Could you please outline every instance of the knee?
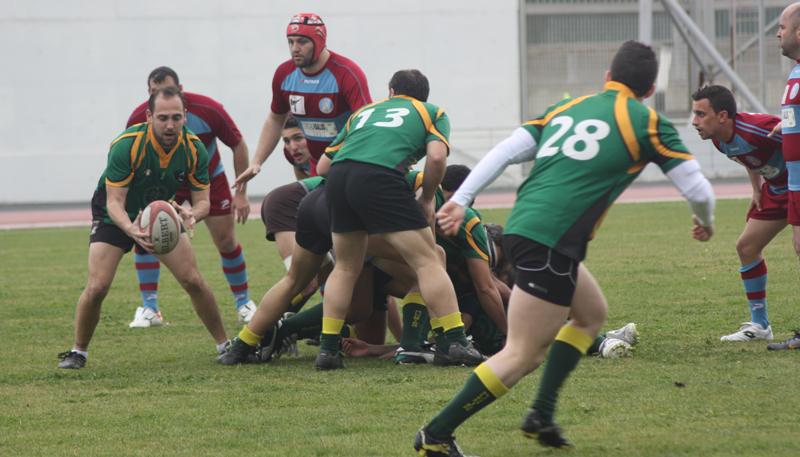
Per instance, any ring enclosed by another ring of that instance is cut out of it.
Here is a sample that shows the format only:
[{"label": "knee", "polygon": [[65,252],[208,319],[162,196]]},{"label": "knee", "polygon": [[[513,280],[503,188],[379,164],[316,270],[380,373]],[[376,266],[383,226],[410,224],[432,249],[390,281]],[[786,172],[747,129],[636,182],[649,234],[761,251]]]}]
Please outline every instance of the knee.
[{"label": "knee", "polygon": [[108,283],[97,281],[88,281],[85,291],[86,297],[93,303],[97,303],[101,302],[107,295],[110,289],[110,283]]},{"label": "knee", "polygon": [[220,253],[228,254],[236,250],[239,244],[235,233],[232,229],[222,234],[219,238],[215,239],[215,243]]},{"label": "knee", "polygon": [[742,238],[737,239],[736,247],[737,253],[742,260],[745,261],[754,257],[760,255],[761,251],[755,246],[753,244]]},{"label": "knee", "polygon": [[204,280],[198,271],[194,271],[186,277],[179,280],[180,284],[189,295],[192,296],[198,295],[202,293],[206,286],[206,284]]}]

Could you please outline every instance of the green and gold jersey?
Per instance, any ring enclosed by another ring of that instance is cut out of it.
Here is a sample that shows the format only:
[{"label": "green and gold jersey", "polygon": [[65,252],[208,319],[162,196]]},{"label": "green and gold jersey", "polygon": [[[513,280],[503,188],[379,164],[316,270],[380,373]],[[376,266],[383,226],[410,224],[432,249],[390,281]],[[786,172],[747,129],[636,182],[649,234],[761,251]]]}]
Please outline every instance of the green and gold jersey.
[{"label": "green and gold jersey", "polygon": [[[172,199],[178,189],[188,182],[190,189],[197,191],[209,188],[208,159],[207,150],[199,138],[184,126],[176,144],[169,152],[165,152],[154,136],[150,124],[142,123],[130,127],[112,143],[108,157],[107,167],[99,181],[97,189],[105,192],[105,185],[128,188],[125,209],[132,221],[137,217],[139,211],[145,208],[151,201]],[[105,222],[113,224],[105,207]]]},{"label": "green and gold jersey", "polygon": [[446,269],[458,297],[476,292],[468,267],[467,258],[477,258],[489,261],[487,236],[482,223],[482,218],[479,211],[467,206],[464,220],[457,235],[445,235],[440,227],[436,226],[436,243],[444,249],[446,256]]},{"label": "green and gold jersey", "polygon": [[320,176],[316,176],[314,177],[308,178],[298,181],[301,185],[306,191],[306,194],[310,192],[320,185],[321,182],[324,181],[324,178]]},{"label": "green and gold jersey", "polygon": [[617,82],[608,82],[602,93],[564,101],[550,107],[542,116],[523,125],[537,143],[536,159],[532,171],[519,188],[516,202],[505,226],[504,233],[523,236],[548,246],[578,261],[585,259],[587,243],[591,240],[613,202],[638,175],[648,163],[656,163],[665,173],[685,161],[693,159],[679,137],[671,122],[637,100],[629,88]]},{"label": "green and gold jersey", "polygon": [[[406,179],[411,183],[415,193],[422,187],[423,181],[424,172],[415,170],[413,170],[406,174]],[[434,211],[438,211],[445,202],[445,197],[443,192],[441,186],[438,186],[435,192],[435,206]]]},{"label": "green and gold jersey", "polygon": [[426,147],[429,142],[439,140],[444,142],[449,149],[448,139],[450,129],[448,116],[437,106],[402,95],[400,95],[362,107],[351,116],[337,137],[326,150],[326,154],[332,159],[331,166],[344,161],[351,161],[369,163],[396,170],[404,174],[408,173],[409,167],[426,155]]}]

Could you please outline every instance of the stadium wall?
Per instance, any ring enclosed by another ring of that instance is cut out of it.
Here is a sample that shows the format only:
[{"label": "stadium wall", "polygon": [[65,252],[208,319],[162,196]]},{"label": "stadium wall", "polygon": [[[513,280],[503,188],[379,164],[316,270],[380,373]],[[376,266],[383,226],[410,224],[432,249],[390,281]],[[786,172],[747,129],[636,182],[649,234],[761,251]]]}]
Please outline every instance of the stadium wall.
[{"label": "stadium wall", "polygon": [[[451,116],[453,161],[461,162],[487,150],[520,123],[519,0],[481,1],[416,0],[401,2],[326,1],[286,2],[197,0],[168,2],[88,0],[80,2],[42,1],[5,1],[0,12],[0,38],[5,45],[0,50],[0,138],[0,203],[30,203],[88,201],[104,169],[109,143],[122,132],[129,114],[147,97],[146,78],[151,70],[164,64],[177,70],[185,90],[207,95],[223,103],[241,130],[253,156],[271,100],[271,80],[277,66],[289,58],[285,35],[286,27],[293,14],[310,11],[321,15],[329,31],[328,48],[357,62],[366,73],[374,100],[386,98],[388,81],[397,69],[418,68],[431,80],[431,102],[439,105]],[[272,189],[293,180],[293,172],[278,149],[267,161],[261,175],[250,182],[249,195],[264,195]],[[229,148],[219,147],[229,181],[235,177]],[[522,174],[515,168],[498,185],[513,185]]]}]

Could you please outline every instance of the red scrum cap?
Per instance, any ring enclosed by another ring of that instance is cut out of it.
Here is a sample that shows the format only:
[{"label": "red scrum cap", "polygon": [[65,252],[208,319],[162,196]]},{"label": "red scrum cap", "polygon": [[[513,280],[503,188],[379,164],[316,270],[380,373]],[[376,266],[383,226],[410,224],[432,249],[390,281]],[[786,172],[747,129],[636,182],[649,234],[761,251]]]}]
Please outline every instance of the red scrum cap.
[{"label": "red scrum cap", "polygon": [[312,63],[316,62],[326,44],[326,39],[327,35],[326,28],[320,17],[312,13],[302,13],[294,16],[287,28],[287,36],[303,36],[310,39],[314,42],[314,51],[312,59]]}]

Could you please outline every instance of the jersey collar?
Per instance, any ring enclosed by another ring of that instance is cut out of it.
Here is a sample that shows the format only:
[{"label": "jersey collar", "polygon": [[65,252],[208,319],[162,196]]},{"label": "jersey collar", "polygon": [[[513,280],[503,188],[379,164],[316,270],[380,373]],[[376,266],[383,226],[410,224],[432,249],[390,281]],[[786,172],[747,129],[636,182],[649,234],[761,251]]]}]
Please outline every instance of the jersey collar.
[{"label": "jersey collar", "polygon": [[607,81],[604,87],[604,91],[610,90],[614,90],[619,92],[628,97],[632,98],[636,98],[635,94],[625,85],[621,83],[614,81]]},{"label": "jersey collar", "polygon": [[148,124],[147,137],[147,142],[150,142],[159,156],[161,168],[167,168],[172,156],[176,150],[183,145],[184,142],[183,127],[179,133],[178,140],[173,148],[168,153],[164,151],[162,147],[152,132],[152,124]]}]

